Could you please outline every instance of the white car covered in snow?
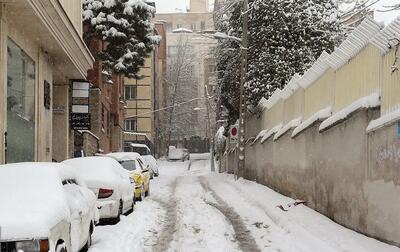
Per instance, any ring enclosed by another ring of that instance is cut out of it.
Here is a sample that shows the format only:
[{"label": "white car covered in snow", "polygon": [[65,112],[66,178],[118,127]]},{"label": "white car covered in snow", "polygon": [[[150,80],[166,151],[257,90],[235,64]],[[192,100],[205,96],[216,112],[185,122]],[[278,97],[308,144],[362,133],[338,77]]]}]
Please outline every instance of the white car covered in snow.
[{"label": "white car covered in snow", "polygon": [[46,163],[19,163],[19,164],[0,165],[0,252],[6,252],[23,251],[27,252],[46,251],[78,251],[91,245],[91,235],[98,218],[98,212],[96,208],[96,199],[94,194],[84,186],[84,184],[74,172],[72,168],[62,164]]},{"label": "white car covered in snow", "polygon": [[159,172],[157,160],[151,155],[145,155],[141,157],[143,158],[142,159],[145,164],[149,165],[149,166],[151,170],[151,178],[153,178],[153,176],[157,177],[159,176]]},{"label": "white car covered in snow", "polygon": [[97,196],[97,208],[99,209],[100,219],[103,220],[110,219],[119,220],[119,216],[133,209],[134,205],[134,192],[135,186],[134,181],[130,179],[130,175],[118,162],[111,158],[107,157],[85,157],[81,158],[73,158],[62,162],[75,168],[77,172],[91,191]]}]

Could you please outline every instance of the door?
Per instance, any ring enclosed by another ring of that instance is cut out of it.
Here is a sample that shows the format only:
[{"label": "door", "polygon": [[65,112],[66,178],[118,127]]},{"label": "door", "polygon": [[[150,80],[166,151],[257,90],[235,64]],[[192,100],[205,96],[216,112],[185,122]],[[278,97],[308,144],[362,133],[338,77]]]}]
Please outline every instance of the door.
[{"label": "door", "polygon": [[36,78],[35,69],[35,62],[15,43],[9,38],[7,45],[8,52],[7,63],[7,123],[6,127],[7,133],[6,163],[24,162],[35,161],[35,83]]}]

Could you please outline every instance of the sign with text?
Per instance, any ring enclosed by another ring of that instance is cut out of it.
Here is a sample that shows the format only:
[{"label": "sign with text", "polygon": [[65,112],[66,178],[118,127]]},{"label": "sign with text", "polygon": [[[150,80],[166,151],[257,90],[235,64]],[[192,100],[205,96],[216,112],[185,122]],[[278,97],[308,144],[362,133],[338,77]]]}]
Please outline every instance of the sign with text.
[{"label": "sign with text", "polygon": [[72,98],[71,119],[70,117],[71,124],[71,128],[75,130],[90,130],[91,126],[90,122],[89,103],[89,95],[90,83],[86,81],[80,80],[72,81]]},{"label": "sign with text", "polygon": [[91,118],[89,113],[72,113],[71,116],[71,127],[75,130],[90,130],[91,128]]}]

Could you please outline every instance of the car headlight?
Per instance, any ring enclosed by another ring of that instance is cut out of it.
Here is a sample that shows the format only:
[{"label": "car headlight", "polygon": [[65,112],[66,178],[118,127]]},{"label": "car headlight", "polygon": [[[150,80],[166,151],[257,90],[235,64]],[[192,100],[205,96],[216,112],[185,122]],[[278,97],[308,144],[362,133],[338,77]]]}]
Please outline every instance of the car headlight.
[{"label": "car headlight", "polygon": [[40,246],[39,241],[35,240],[31,240],[33,241],[19,241],[15,243],[16,247],[16,251],[21,252],[36,252],[40,251]]}]

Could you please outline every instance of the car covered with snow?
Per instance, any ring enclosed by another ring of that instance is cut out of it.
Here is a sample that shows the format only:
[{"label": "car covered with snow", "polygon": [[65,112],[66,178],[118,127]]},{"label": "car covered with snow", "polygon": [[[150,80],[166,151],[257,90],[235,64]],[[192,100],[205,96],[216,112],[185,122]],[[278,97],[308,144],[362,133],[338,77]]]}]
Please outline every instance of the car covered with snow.
[{"label": "car covered with snow", "polygon": [[0,252],[6,252],[23,251],[27,252],[42,251],[78,251],[91,245],[91,235],[98,220],[98,214],[95,195],[85,187],[84,181],[82,181],[72,168],[63,164],[47,163],[20,163],[16,164],[0,165]]},{"label": "car covered with snow", "polygon": [[190,160],[190,154],[188,150],[183,148],[176,148],[172,146],[172,147],[169,148],[168,159],[170,161],[182,161]]},{"label": "car covered with snow", "polygon": [[133,152],[117,152],[113,153],[109,153],[105,156],[115,159],[117,161],[130,173],[131,177],[135,182],[136,187],[135,190],[135,200],[141,201],[142,199],[150,194],[150,169],[149,165],[145,164],[140,154]]},{"label": "car covered with snow", "polygon": [[154,176],[157,177],[159,176],[159,172],[157,160],[151,155],[144,155],[143,157],[142,155],[143,162],[147,165],[149,165],[150,169],[150,174],[151,180]]},{"label": "car covered with snow", "polygon": [[120,216],[133,209],[134,205],[134,193],[135,183],[130,179],[130,175],[118,162],[111,158],[107,157],[83,157],[81,158],[76,158],[63,161],[64,163],[73,167],[86,184],[89,189],[96,195],[97,201],[97,208],[99,209],[100,219],[105,220],[112,219],[118,221]]}]

